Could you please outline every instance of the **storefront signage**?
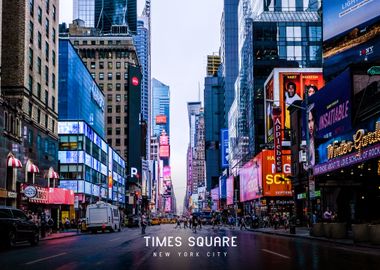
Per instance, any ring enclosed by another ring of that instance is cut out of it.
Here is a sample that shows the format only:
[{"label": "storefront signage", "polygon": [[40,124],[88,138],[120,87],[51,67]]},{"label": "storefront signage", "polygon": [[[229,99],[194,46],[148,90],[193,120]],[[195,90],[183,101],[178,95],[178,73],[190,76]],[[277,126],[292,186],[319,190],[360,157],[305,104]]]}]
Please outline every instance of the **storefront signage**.
[{"label": "storefront signage", "polygon": [[17,193],[15,192],[8,191],[7,196],[9,198],[17,198]]},{"label": "storefront signage", "polygon": [[280,121],[281,109],[279,108],[273,108],[273,113],[274,133],[274,140],[275,160],[275,169],[277,173],[281,173],[282,171],[282,148],[281,129],[281,119]]},{"label": "storefront signage", "polygon": [[36,197],[37,193],[37,191],[36,187],[32,186],[27,186],[24,190],[24,195],[29,198],[33,198]]},{"label": "storefront signage", "polygon": [[345,141],[337,142],[335,141],[327,146],[327,156],[328,160],[341,156],[351,153],[355,150],[359,152],[361,151],[363,147],[369,146],[380,142],[380,121],[376,123],[376,127],[375,131],[371,132],[367,132],[363,129],[357,130],[353,137],[353,141]]},{"label": "storefront signage", "polygon": [[297,194],[297,199],[300,199],[298,200],[302,199],[306,199],[306,193],[299,193],[301,194]]},{"label": "storefront signage", "polygon": [[229,142],[228,133],[228,129],[221,129],[220,132],[221,140],[220,138],[221,150],[221,167],[223,168],[227,168],[229,165],[228,159],[229,153]]}]

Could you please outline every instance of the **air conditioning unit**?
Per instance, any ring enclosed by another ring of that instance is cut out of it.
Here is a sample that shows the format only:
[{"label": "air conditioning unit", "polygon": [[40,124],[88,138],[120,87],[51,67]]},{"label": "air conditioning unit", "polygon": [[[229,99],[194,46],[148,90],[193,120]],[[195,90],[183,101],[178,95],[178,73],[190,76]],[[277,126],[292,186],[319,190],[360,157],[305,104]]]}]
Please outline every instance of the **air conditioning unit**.
[{"label": "air conditioning unit", "polygon": [[302,150],[300,151],[299,152],[299,162],[307,162],[307,160],[306,151]]}]

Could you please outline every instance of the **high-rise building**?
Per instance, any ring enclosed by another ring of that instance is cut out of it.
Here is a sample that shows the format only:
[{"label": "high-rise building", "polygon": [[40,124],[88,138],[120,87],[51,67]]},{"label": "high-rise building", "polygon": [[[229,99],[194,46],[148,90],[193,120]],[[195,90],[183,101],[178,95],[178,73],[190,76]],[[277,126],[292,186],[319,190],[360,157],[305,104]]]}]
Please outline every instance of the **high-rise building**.
[{"label": "high-rise building", "polygon": [[221,59],[219,55],[208,55],[207,58],[207,68],[206,72],[207,76],[216,76],[218,72],[219,67],[221,63]]},{"label": "high-rise building", "polygon": [[321,67],[321,20],[318,10],[320,6],[320,1],[257,1],[253,7],[251,0],[240,0],[238,12],[239,24],[239,76],[236,82],[236,113],[230,114],[238,118],[236,128],[237,137],[230,143],[233,149],[230,158],[240,160],[235,166],[240,166],[245,162],[249,160],[263,148],[266,147],[264,135],[263,99],[264,95],[263,87],[266,79],[274,67]]},{"label": "high-rise building", "polygon": [[44,1],[40,0],[28,1],[22,1],[2,0],[1,61],[1,92],[4,99],[2,105],[4,118],[3,129],[1,136],[2,143],[0,156],[8,161],[17,159],[21,162],[11,162],[0,169],[0,186],[6,188],[11,196],[1,202],[15,206],[16,202],[16,183],[25,182],[47,185],[47,171],[58,170],[58,159],[57,155],[58,143],[57,125],[58,115],[58,87],[57,83],[58,77],[58,44],[59,0]]},{"label": "high-rise building", "polygon": [[129,31],[132,33],[136,33],[137,29],[137,5],[136,0],[95,0],[95,27],[105,33],[111,32],[113,25],[121,26],[122,25],[128,25]]},{"label": "high-rise building", "polygon": [[162,131],[165,130],[166,134],[170,137],[170,90],[169,86],[161,82],[154,78],[152,80],[152,106],[151,111],[152,109],[151,121],[152,129],[151,127],[152,132],[152,136],[157,136],[161,135]]},{"label": "high-rise building", "polygon": [[224,97],[225,101],[224,110],[224,127],[227,128],[228,126],[228,113],[233,102],[235,95],[235,87],[234,87],[237,77],[239,69],[238,64],[238,8],[239,0],[224,0],[224,5],[222,17],[221,22],[221,49],[222,75],[224,79]]},{"label": "high-rise building", "polygon": [[86,27],[95,27],[95,0],[74,0],[73,3],[73,18],[75,19],[79,19],[84,21]]},{"label": "high-rise building", "polygon": [[[141,71],[135,47],[133,43],[133,38],[127,34],[108,34],[110,35],[99,34],[95,31],[87,31],[88,28],[79,27],[76,22],[69,27],[69,39],[73,44],[95,80],[104,93],[106,98],[105,111],[105,117],[106,135],[107,143],[113,147],[127,162],[127,168],[128,182],[130,190],[129,195],[134,193],[135,183],[140,182],[141,168],[141,157],[145,155],[141,149],[145,149],[145,141],[142,146],[142,142],[140,119],[141,110],[140,106],[141,102]],[[132,168],[137,168],[138,174],[131,173]]]}]

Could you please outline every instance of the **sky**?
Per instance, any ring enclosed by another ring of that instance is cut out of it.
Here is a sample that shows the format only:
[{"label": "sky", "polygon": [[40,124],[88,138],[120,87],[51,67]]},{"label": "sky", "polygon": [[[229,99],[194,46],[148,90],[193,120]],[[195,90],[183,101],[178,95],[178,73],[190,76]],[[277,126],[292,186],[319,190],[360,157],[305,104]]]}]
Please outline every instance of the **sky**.
[{"label": "sky", "polygon": [[[219,51],[220,43],[220,23],[223,6],[223,0],[151,0],[152,53],[152,76],[170,87],[171,98],[170,103],[171,155],[170,160],[172,171],[172,180],[177,202],[177,210],[182,213],[186,184],[186,154],[189,141],[189,126],[187,110],[187,102],[199,101],[199,84],[201,91],[201,101],[203,101],[204,78],[206,74],[207,56]],[[73,19],[72,0],[60,0],[60,22],[70,23]],[[138,0],[138,15],[140,15],[146,0]]]}]

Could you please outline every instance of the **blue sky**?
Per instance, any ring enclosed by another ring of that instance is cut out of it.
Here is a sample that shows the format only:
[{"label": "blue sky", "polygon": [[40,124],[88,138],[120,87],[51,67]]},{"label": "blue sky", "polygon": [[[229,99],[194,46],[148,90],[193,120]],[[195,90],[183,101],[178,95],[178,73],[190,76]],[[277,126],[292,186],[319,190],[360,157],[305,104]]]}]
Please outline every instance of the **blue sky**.
[{"label": "blue sky", "polygon": [[[201,87],[201,100],[203,100],[203,92],[204,78],[206,74],[207,55],[219,51],[220,43],[220,23],[224,0],[152,0],[151,6],[152,26],[152,76],[165,84],[170,86],[171,96],[171,162],[173,183],[177,201],[178,210],[182,211],[186,182],[186,152],[189,141],[189,131],[186,102],[198,100],[198,83]],[[60,0],[60,22],[72,22],[72,0]],[[138,0],[138,14],[141,14],[145,0]]]}]

